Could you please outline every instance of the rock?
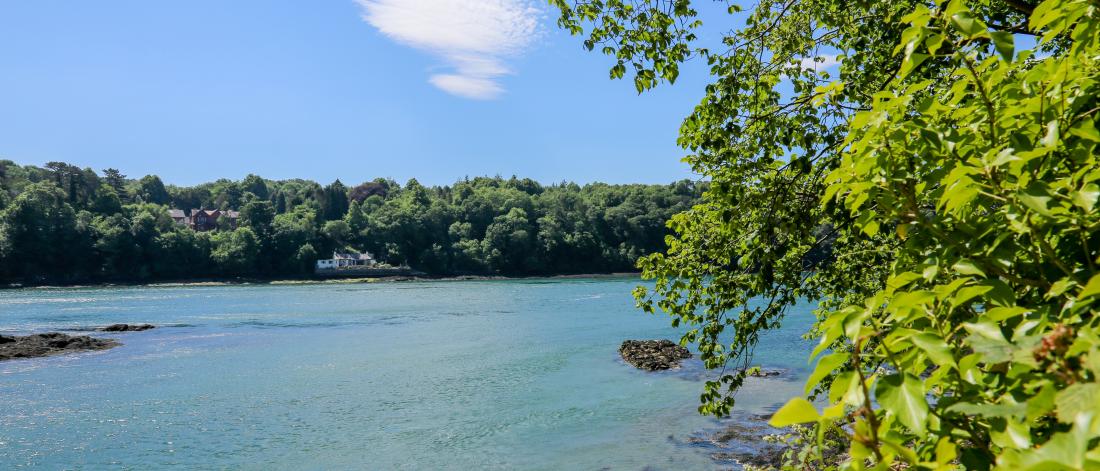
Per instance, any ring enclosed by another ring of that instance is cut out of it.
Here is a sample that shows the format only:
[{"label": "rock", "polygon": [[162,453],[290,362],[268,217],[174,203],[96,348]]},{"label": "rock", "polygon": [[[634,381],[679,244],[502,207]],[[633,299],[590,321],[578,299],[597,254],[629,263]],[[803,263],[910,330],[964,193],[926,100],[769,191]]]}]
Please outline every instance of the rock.
[{"label": "rock", "polygon": [[26,336],[0,336],[0,361],[22,358],[30,358],[81,351],[96,350],[104,350],[120,345],[117,341],[110,339],[100,339],[87,336],[72,336],[61,333],[53,332]]},{"label": "rock", "polygon": [[685,348],[669,340],[626,340],[620,347],[619,352],[624,360],[637,368],[649,371],[664,370],[678,367],[681,359],[691,358],[691,353]]},{"label": "rock", "polygon": [[777,443],[764,438],[784,431],[771,427],[766,422],[769,416],[736,414],[733,419],[717,432],[703,435],[712,446],[710,455],[716,462],[734,462],[744,466],[749,465],[759,468],[771,469],[778,468],[782,462],[782,456],[786,448],[784,444]]},{"label": "rock", "polygon": [[747,375],[751,377],[765,378],[767,377],[780,376],[784,372],[781,370],[769,369],[765,369],[757,367],[753,367],[748,369]]},{"label": "rock", "polygon": [[139,331],[143,331],[155,328],[155,326],[150,324],[115,324],[98,328],[97,331],[108,332],[120,332]]}]

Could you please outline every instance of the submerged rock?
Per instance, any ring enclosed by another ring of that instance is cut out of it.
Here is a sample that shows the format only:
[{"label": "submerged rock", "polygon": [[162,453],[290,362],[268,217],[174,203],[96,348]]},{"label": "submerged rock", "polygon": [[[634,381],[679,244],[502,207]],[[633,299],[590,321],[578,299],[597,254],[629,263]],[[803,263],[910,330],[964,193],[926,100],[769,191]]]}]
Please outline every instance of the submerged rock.
[{"label": "submerged rock", "polygon": [[118,332],[139,331],[143,331],[155,328],[155,326],[150,324],[113,324],[108,326],[97,328],[96,331],[109,332]]},{"label": "submerged rock", "polygon": [[669,340],[625,340],[618,351],[624,360],[637,368],[649,371],[672,369],[679,366],[680,360],[692,357],[691,353],[685,348]]},{"label": "submerged rock", "polygon": [[787,445],[768,438],[784,432],[784,430],[771,427],[767,423],[768,415],[754,415],[736,414],[719,430],[701,433],[690,438],[688,442],[708,450],[710,457],[718,463],[735,463],[743,466],[750,465],[757,468],[772,469],[779,468]]},{"label": "submerged rock", "polygon": [[87,336],[72,336],[61,333],[52,332],[25,336],[8,336],[0,335],[0,361],[22,358],[32,358],[58,354],[92,350],[104,350],[120,345],[117,341],[110,339],[100,339]]},{"label": "submerged rock", "polygon": [[751,377],[764,378],[783,375],[784,371],[783,370],[771,369],[765,369],[758,367],[748,368],[747,375]]}]

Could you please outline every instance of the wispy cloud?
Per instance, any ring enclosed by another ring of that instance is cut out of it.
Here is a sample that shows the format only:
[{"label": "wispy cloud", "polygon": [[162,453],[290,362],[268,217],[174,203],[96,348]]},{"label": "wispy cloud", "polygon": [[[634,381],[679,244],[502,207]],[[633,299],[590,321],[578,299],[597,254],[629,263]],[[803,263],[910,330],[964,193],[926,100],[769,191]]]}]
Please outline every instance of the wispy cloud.
[{"label": "wispy cloud", "polygon": [[[802,58],[800,62],[801,67],[805,69],[818,70],[824,70],[839,65],[842,61],[840,56],[836,54],[822,54],[812,57]],[[818,61],[819,58],[822,61]]]},{"label": "wispy cloud", "polygon": [[472,99],[492,99],[504,92],[498,78],[511,72],[505,63],[506,59],[521,53],[532,43],[538,31],[539,11],[527,0],[356,0],[363,7],[363,19],[389,38],[412,47],[433,53],[444,59],[453,70],[449,73],[433,74],[428,81],[448,93]]}]

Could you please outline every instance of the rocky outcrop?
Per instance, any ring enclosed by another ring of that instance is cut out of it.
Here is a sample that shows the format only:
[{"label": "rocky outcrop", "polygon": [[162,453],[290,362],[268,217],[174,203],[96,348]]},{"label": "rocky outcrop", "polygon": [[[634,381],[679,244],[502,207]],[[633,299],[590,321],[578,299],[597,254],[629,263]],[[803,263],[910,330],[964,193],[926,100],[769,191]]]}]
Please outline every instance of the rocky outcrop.
[{"label": "rocky outcrop", "polygon": [[638,368],[649,371],[664,370],[679,367],[680,360],[691,358],[691,353],[685,348],[669,340],[628,340],[623,342],[619,350],[620,354],[625,361]]},{"label": "rocky outcrop", "polygon": [[113,324],[108,326],[97,328],[96,331],[109,332],[122,332],[143,331],[155,328],[155,326],[150,324]]},{"label": "rocky outcrop", "polygon": [[747,376],[761,378],[773,377],[782,375],[784,372],[783,370],[771,369],[765,369],[758,367],[754,367],[747,370]]},{"label": "rocky outcrop", "polygon": [[23,358],[29,358],[91,350],[104,350],[120,345],[117,341],[110,339],[100,339],[87,336],[72,336],[61,333],[52,332],[25,336],[8,336],[0,335],[0,361]]}]

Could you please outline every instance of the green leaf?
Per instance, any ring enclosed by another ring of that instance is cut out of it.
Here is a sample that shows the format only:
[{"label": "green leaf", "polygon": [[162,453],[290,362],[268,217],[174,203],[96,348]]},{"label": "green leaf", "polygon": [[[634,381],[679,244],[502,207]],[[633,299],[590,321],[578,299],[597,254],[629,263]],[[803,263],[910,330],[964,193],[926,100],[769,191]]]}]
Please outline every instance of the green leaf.
[{"label": "green leaf", "polygon": [[1094,183],[1089,183],[1082,188],[1081,190],[1074,192],[1074,204],[1088,212],[1091,212],[1095,206],[1098,198],[1100,198],[1100,186]]},{"label": "green leaf", "polygon": [[1098,295],[1100,295],[1100,275],[1094,275],[1089,281],[1078,295],[1078,299],[1083,299]]},{"label": "green leaf", "polygon": [[992,290],[993,286],[969,286],[959,290],[957,294],[953,296],[951,300],[953,305],[960,306],[967,302]]},{"label": "green leaf", "polygon": [[982,277],[986,276],[985,272],[979,268],[975,263],[967,259],[963,259],[955,263],[951,268],[961,275],[973,275]]},{"label": "green leaf", "polygon": [[837,352],[823,357],[819,360],[813,372],[806,381],[805,390],[807,394],[824,378],[846,362],[849,358],[849,354],[844,352]]},{"label": "green leaf", "polygon": [[1098,131],[1093,121],[1086,119],[1082,120],[1076,125],[1069,130],[1070,134],[1080,138],[1094,142],[1100,142],[1100,131]]},{"label": "green leaf", "polygon": [[913,344],[925,352],[934,363],[941,366],[954,365],[955,361],[950,348],[942,338],[935,334],[926,332],[915,335],[910,338]]},{"label": "green leaf", "polygon": [[877,401],[887,412],[896,416],[901,423],[917,434],[924,434],[926,429],[926,421],[928,413],[928,405],[926,401],[921,381],[912,375],[904,374],[894,374],[882,378],[877,384],[875,391]]},{"label": "green leaf", "polygon": [[951,21],[955,28],[962,33],[969,39],[973,39],[980,36],[984,36],[987,31],[987,27],[982,21],[977,19],[968,11],[962,11],[951,16]]},{"label": "green leaf", "polygon": [[1017,197],[1024,206],[1045,216],[1052,215],[1048,207],[1052,196],[1048,185],[1042,182],[1034,182],[1024,190],[1017,193]]},{"label": "green leaf", "polygon": [[1005,307],[999,307],[990,309],[984,313],[984,317],[996,322],[1002,322],[1002,321],[1017,317],[1025,313],[1030,312],[1030,309],[1017,306],[1007,306]]},{"label": "green leaf", "polygon": [[1010,62],[1012,61],[1014,52],[1014,37],[1012,33],[1001,31],[996,32],[991,32],[990,35],[994,43],[995,48],[1004,60]]},{"label": "green leaf", "polygon": [[775,413],[769,421],[769,425],[776,427],[785,427],[791,425],[817,421],[820,416],[814,406],[804,398],[797,397],[790,400]]},{"label": "green leaf", "polygon": [[1071,423],[1081,414],[1100,411],[1100,383],[1076,383],[1057,393],[1055,400],[1058,420],[1063,423]]}]

